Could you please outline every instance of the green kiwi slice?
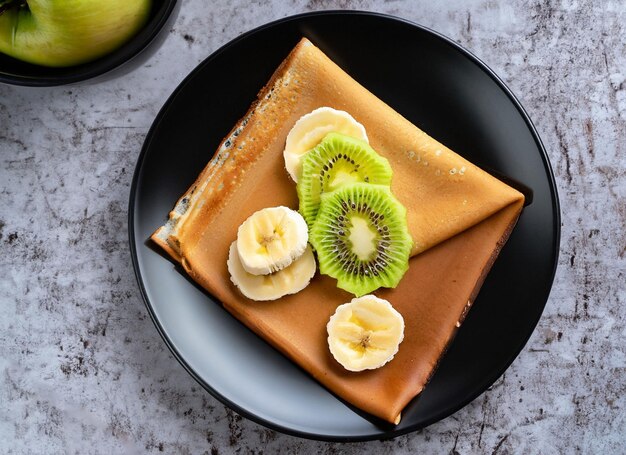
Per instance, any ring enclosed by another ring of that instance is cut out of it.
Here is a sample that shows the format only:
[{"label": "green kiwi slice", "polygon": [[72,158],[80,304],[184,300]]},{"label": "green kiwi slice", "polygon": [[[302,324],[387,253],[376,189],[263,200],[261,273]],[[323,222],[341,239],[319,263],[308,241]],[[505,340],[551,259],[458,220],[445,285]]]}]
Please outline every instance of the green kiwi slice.
[{"label": "green kiwi slice", "polygon": [[321,196],[326,193],[334,191],[346,184],[358,182],[386,185],[390,185],[392,174],[391,166],[387,160],[376,153],[366,142],[338,133],[330,133],[314,148],[303,156],[302,172],[297,184],[297,191],[299,199],[299,210],[309,226],[313,225],[318,212]]},{"label": "green kiwi slice", "polygon": [[318,216],[310,232],[309,241],[316,250],[321,273],[336,278],[338,287],[359,296],[367,294],[381,287],[394,288],[398,283],[408,268],[408,261],[413,242],[408,230],[405,208],[392,194],[388,186],[362,183],[354,183],[343,186],[335,191],[322,195]]}]

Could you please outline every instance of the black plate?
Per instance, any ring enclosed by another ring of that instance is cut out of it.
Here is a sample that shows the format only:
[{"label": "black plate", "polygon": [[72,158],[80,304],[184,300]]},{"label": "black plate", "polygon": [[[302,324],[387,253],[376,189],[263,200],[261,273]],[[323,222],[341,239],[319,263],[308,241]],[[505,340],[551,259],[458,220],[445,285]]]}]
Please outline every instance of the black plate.
[{"label": "black plate", "polygon": [[78,65],[62,68],[53,68],[27,63],[0,53],[0,82],[9,84],[40,87],[73,84],[87,80],[92,82],[105,80],[125,74],[134,69],[146,61],[149,56],[156,51],[167,33],[163,32],[174,19],[178,10],[177,0],[153,0],[149,17],[143,28],[133,37],[118,49],[94,61]]},{"label": "black plate", "polygon": [[[386,438],[416,430],[452,414],[488,388],[502,374],[520,352],[536,326],[549,294],[557,262],[560,228],[558,200],[552,172],[544,148],[528,116],[506,86],[484,64],[455,43],[430,30],[393,17],[361,12],[322,12],[286,18],[242,35],[210,56],[190,74],[167,101],[150,130],[137,165],[131,191],[129,213],[130,244],[137,277],[150,314],[170,349],[190,374],[214,396],[238,412],[269,427],[298,436],[342,441]],[[525,210],[515,230],[488,277],[473,308],[424,394],[406,407],[401,424],[394,428],[380,427],[356,413],[223,310],[219,302],[201,290],[150,245],[148,237],[165,219],[177,199],[192,183],[228,131],[244,113],[270,75],[302,36],[309,38],[358,81],[420,127],[473,162],[515,179],[533,190],[534,200]]]}]

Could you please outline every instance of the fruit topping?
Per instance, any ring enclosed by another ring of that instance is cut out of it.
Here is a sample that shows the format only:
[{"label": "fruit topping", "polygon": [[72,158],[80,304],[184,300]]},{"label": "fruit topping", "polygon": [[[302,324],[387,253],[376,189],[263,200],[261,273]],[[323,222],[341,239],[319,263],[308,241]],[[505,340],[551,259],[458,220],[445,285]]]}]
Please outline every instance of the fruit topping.
[{"label": "fruit topping", "polygon": [[301,157],[316,146],[329,132],[338,132],[367,142],[368,140],[364,127],[346,112],[327,107],[320,107],[302,117],[297,121],[288,134],[283,154],[286,168],[294,182],[298,182],[301,172]]},{"label": "fruit topping", "polygon": [[230,247],[227,264],[231,280],[247,298],[258,301],[265,301],[274,300],[289,294],[295,294],[306,287],[316,272],[316,263],[311,247],[307,246],[303,254],[287,267],[279,271],[266,275],[254,275],[249,273],[243,268],[237,248],[236,242],[233,242]]},{"label": "fruit topping", "polygon": [[309,239],[317,254],[321,273],[336,278],[338,287],[359,296],[369,293],[381,287],[394,288],[407,270],[412,241],[407,227],[406,210],[395,198],[387,186],[362,183],[353,183],[342,187],[336,191],[322,195],[318,216],[310,232]]},{"label": "fruit topping", "polygon": [[278,271],[288,266],[303,253],[307,246],[308,238],[307,224],[299,213],[284,206],[261,209],[253,214],[238,228],[237,249],[243,268],[249,273],[256,275],[264,275]]},{"label": "fruit topping", "polygon": [[300,203],[299,210],[310,227],[313,224],[317,215],[322,194],[334,191],[347,184],[358,182],[386,185],[390,185],[392,175],[392,171],[388,161],[376,153],[366,142],[339,133],[329,133],[318,145],[303,157],[302,164],[302,174],[297,185],[297,190]]},{"label": "fruit topping", "polygon": [[402,315],[392,307],[388,301],[371,295],[354,298],[351,302],[338,306],[327,325],[328,343],[332,356],[347,370],[356,372],[368,369],[376,369],[386,364],[395,356],[404,337],[404,321]]}]

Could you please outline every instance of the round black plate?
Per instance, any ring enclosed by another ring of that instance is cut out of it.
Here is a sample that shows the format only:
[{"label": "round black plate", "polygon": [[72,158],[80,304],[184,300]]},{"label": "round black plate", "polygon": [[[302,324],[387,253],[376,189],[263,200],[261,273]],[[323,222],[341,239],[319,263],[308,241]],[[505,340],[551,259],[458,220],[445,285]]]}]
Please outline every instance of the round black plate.
[{"label": "round black plate", "polygon": [[[137,277],[150,314],[170,349],[190,374],[213,395],[238,412],[269,427],[298,436],[343,441],[386,438],[413,431],[452,414],[488,388],[504,372],[524,346],[535,327],[547,301],[557,262],[560,227],[558,201],[553,176],[544,148],[528,117],[510,91],[483,63],[451,41],[427,29],[393,17],[361,12],[322,12],[286,18],[244,34],[214,53],[194,70],[167,101],[149,133],[137,165],[131,191],[129,213],[130,244]],[[302,36],[308,37],[359,82],[421,128],[473,162],[521,182],[533,191],[534,201],[526,207],[515,230],[488,277],[471,312],[424,393],[406,407],[400,426],[380,427],[356,413],[223,310],[219,302],[201,290],[147,241],[150,234],[166,220],[166,215],[209,160],[223,137],[244,113],[270,75]]]}]

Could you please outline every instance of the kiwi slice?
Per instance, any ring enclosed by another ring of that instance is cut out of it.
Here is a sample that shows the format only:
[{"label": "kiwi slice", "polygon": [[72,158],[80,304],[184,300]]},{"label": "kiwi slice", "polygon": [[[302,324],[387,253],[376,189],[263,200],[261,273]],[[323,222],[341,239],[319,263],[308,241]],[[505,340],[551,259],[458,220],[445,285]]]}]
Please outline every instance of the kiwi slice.
[{"label": "kiwi slice", "polygon": [[318,216],[310,232],[309,241],[316,250],[321,273],[336,278],[338,287],[359,296],[367,294],[381,287],[395,288],[408,268],[408,261],[413,242],[408,230],[405,208],[392,194],[388,186],[362,183],[347,184],[335,191],[322,195]]},{"label": "kiwi slice", "polygon": [[313,225],[318,212],[321,196],[326,193],[334,191],[346,184],[358,182],[386,185],[390,185],[392,174],[391,166],[387,160],[376,153],[366,142],[338,133],[328,133],[317,146],[303,156],[302,173],[297,184],[297,191],[299,199],[299,210],[309,226]]}]

